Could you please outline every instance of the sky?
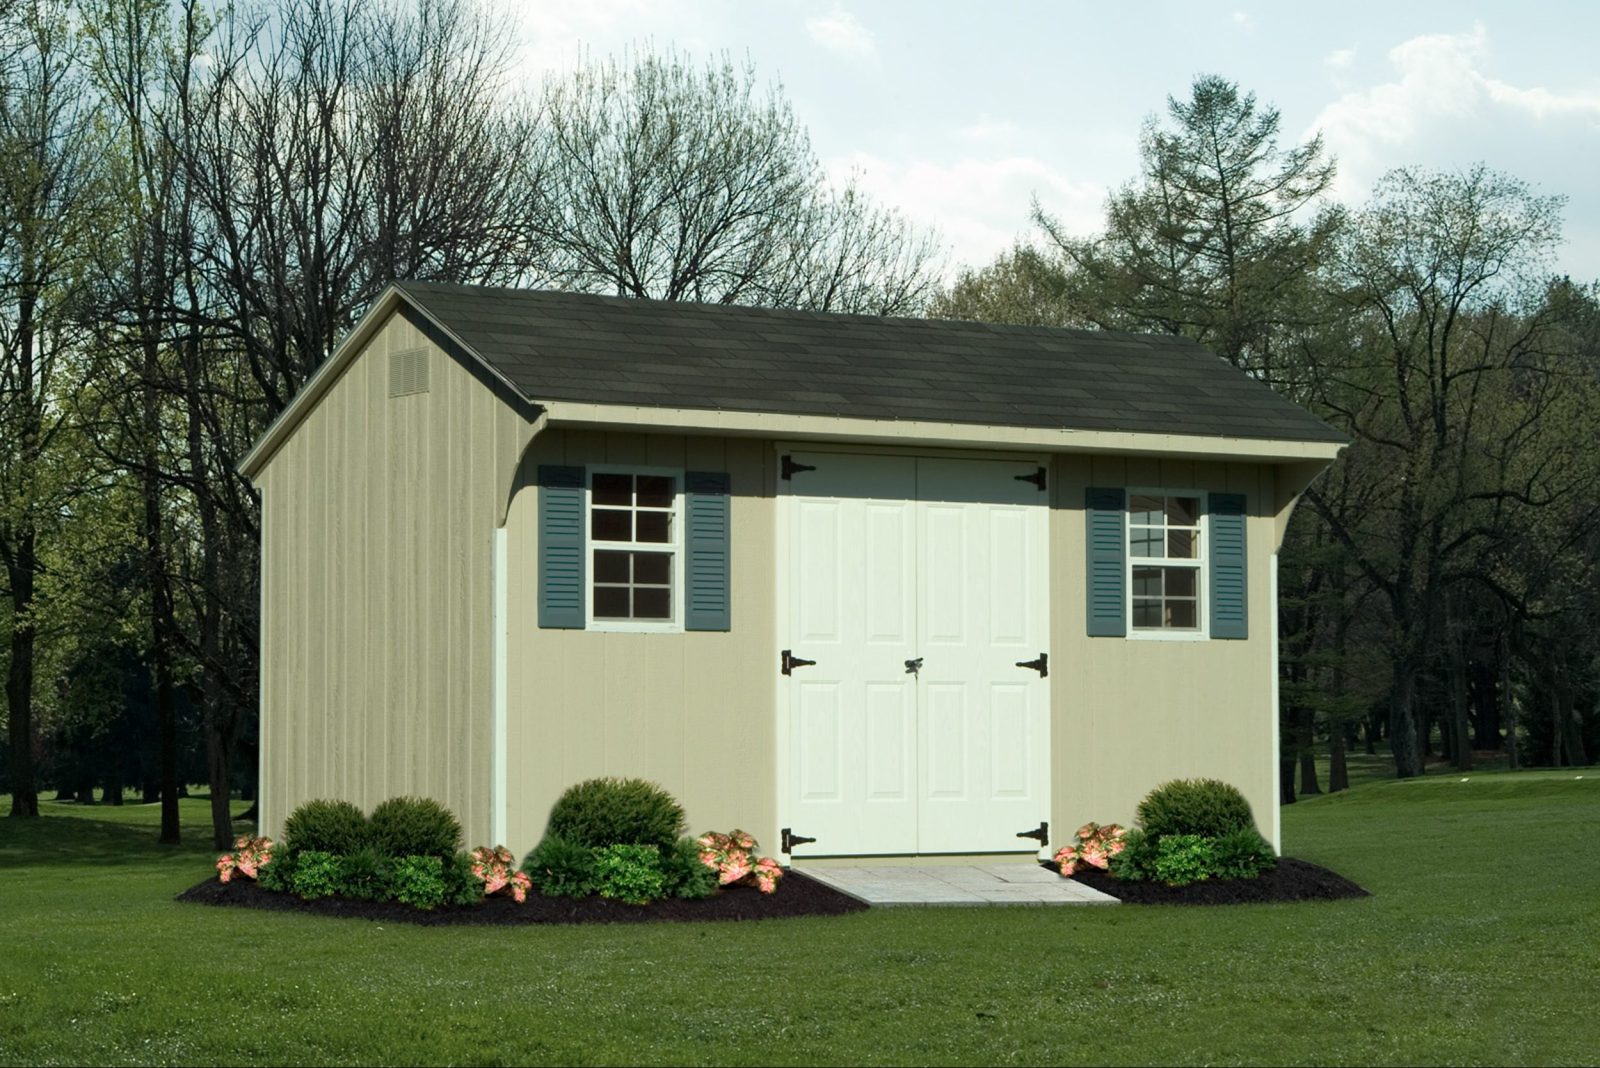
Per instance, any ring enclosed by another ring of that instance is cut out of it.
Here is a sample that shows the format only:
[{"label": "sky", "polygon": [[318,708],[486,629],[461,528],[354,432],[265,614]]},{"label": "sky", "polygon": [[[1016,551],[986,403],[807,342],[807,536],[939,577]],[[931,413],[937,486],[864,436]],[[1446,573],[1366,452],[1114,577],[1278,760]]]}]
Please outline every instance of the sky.
[{"label": "sky", "polygon": [[1317,5],[1019,0],[901,2],[897,0],[527,0],[514,6],[521,66],[531,80],[570,70],[583,60],[645,47],[753,63],[759,78],[781,84],[827,172],[840,182],[853,178],[878,201],[939,232],[953,265],[981,266],[1031,231],[1028,211],[1033,197],[1073,233],[1098,230],[1107,193],[1137,175],[1140,125],[1203,74],[1220,74],[1281,112],[1283,144],[1320,133],[1340,164],[1335,197],[1358,207],[1384,171],[1408,164],[1453,171],[1481,162],[1527,181],[1537,193],[1566,197],[1564,242],[1550,266],[1580,281],[1600,281],[1600,2],[1494,3],[1343,0]]}]

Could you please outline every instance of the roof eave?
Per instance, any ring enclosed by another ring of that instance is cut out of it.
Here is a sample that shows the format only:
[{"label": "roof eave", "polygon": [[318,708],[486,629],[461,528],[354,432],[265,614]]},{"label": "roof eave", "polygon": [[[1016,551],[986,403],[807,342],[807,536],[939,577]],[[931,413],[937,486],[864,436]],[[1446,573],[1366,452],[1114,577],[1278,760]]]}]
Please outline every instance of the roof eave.
[{"label": "roof eave", "polygon": [[536,400],[548,413],[549,427],[667,433],[692,433],[840,442],[880,442],[904,445],[1124,455],[1201,457],[1214,460],[1277,463],[1308,461],[1332,462],[1346,445],[1339,441],[1279,439],[1005,426],[935,421],[890,420],[761,412],[613,405],[567,401]]}]

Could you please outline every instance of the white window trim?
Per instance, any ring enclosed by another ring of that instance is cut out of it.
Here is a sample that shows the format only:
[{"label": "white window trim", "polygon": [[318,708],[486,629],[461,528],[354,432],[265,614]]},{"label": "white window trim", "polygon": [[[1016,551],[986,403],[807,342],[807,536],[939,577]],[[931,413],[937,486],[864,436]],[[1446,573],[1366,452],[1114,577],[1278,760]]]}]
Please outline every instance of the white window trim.
[{"label": "white window trim", "polygon": [[[685,469],[647,465],[602,464],[586,466],[583,484],[584,620],[587,631],[621,633],[684,633],[685,559],[686,548],[683,522]],[[659,621],[594,619],[593,611],[594,573],[593,552],[597,549],[615,549],[619,551],[671,551],[673,560],[671,579],[672,619]],[[669,525],[673,540],[666,543],[612,542],[591,539],[592,482],[594,474],[621,474],[667,476],[673,478],[675,489]]]},{"label": "white window trim", "polygon": [[[1125,611],[1125,632],[1129,639],[1143,641],[1169,641],[1192,642],[1209,640],[1210,605],[1209,600],[1209,565],[1208,552],[1210,505],[1209,492],[1190,488],[1125,487],[1123,534]],[[1143,566],[1182,566],[1187,562],[1166,558],[1134,557],[1131,551],[1131,512],[1132,498],[1137,495],[1156,496],[1194,496],[1200,499],[1200,513],[1197,537],[1199,542],[1194,562],[1196,569],[1198,630],[1136,628],[1133,623],[1134,615],[1133,569],[1137,560]]]}]

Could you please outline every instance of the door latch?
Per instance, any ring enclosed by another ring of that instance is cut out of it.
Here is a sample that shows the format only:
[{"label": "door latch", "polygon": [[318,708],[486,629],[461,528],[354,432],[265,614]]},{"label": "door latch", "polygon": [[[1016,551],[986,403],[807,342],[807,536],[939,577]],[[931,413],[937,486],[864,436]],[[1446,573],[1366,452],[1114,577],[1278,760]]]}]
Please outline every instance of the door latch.
[{"label": "door latch", "polygon": [[914,659],[908,659],[904,661],[905,669],[905,673],[915,675],[919,675],[923,662],[923,658],[919,657]]},{"label": "door latch", "polygon": [[786,676],[792,674],[792,669],[802,667],[815,665],[816,661],[793,656],[791,650],[786,649],[781,652],[781,673]]},{"label": "door latch", "polygon": [[1038,672],[1041,678],[1048,676],[1048,653],[1041,653],[1038,658],[1028,661],[1022,661],[1016,662],[1015,666],[1032,669]]}]

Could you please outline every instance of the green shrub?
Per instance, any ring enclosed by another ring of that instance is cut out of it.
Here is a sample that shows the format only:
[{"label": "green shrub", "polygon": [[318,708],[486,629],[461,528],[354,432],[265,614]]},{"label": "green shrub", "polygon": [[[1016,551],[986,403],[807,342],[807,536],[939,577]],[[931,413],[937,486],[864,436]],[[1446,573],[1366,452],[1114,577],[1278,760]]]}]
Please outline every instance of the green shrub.
[{"label": "green shrub", "polygon": [[1171,886],[1183,886],[1207,879],[1214,869],[1216,861],[1212,840],[1196,835],[1166,835],[1158,841],[1153,868],[1154,877]]},{"label": "green shrub", "polygon": [[259,869],[258,882],[262,888],[278,892],[292,892],[291,882],[297,853],[285,843],[275,844],[272,850],[272,861]]},{"label": "green shrub", "polygon": [[599,893],[604,897],[620,900],[628,904],[642,905],[661,898],[665,892],[665,878],[662,870],[660,850],[655,845],[617,844],[600,849],[596,855],[595,870]]},{"label": "green shrub", "polygon": [[389,858],[371,845],[339,858],[339,875],[337,892],[343,896],[359,900],[388,900],[392,898],[392,864]]},{"label": "green shrub", "polygon": [[688,899],[701,899],[711,896],[718,888],[719,877],[717,870],[706,865],[700,858],[701,845],[693,837],[679,838],[670,851],[661,854],[660,861],[664,882],[663,889],[664,895]]},{"label": "green shrub", "polygon": [[301,804],[286,820],[284,830],[285,845],[297,851],[312,851],[340,855],[353,854],[370,843],[368,820],[359,808],[348,801],[314,800]]},{"label": "green shrub", "polygon": [[1137,814],[1140,826],[1150,837],[1158,839],[1168,835],[1187,835],[1215,838],[1254,824],[1249,804],[1237,788],[1215,779],[1196,779],[1170,781],[1151,791],[1138,806]]},{"label": "green shrub", "polygon": [[303,850],[296,855],[293,873],[289,881],[291,891],[304,899],[315,899],[334,895],[340,891],[341,871],[340,858],[332,853],[316,850]]},{"label": "green shrub", "polygon": [[671,849],[685,830],[684,810],[671,795],[657,785],[637,779],[600,778],[586,781],[569,788],[558,800],[550,813],[547,834],[580,845],[595,849],[621,844],[654,846],[664,852]]},{"label": "green shrub", "polygon": [[542,895],[557,897],[585,897],[596,892],[595,851],[555,836],[548,836],[523,860],[522,869]]},{"label": "green shrub", "polygon": [[470,853],[458,852],[442,866],[445,885],[445,899],[449,904],[467,906],[481,904],[485,898],[485,883],[472,872],[473,859]]},{"label": "green shrub", "polygon": [[1215,856],[1214,877],[1228,879],[1245,879],[1254,878],[1276,866],[1276,856],[1271,846],[1253,827],[1241,828],[1211,840]]},{"label": "green shrub", "polygon": [[462,830],[458,820],[445,806],[431,799],[415,797],[396,797],[383,802],[374,809],[370,821],[371,842],[389,857],[434,856],[442,861],[453,857],[461,845]]},{"label": "green shrub", "polygon": [[1148,880],[1154,878],[1154,866],[1157,853],[1156,841],[1140,829],[1132,829],[1125,833],[1122,850],[1108,859],[1109,872],[1118,879],[1133,881]]},{"label": "green shrub", "polygon": [[394,861],[392,882],[394,899],[420,909],[431,909],[443,903],[449,894],[444,871],[444,861],[438,856],[409,855]]}]

